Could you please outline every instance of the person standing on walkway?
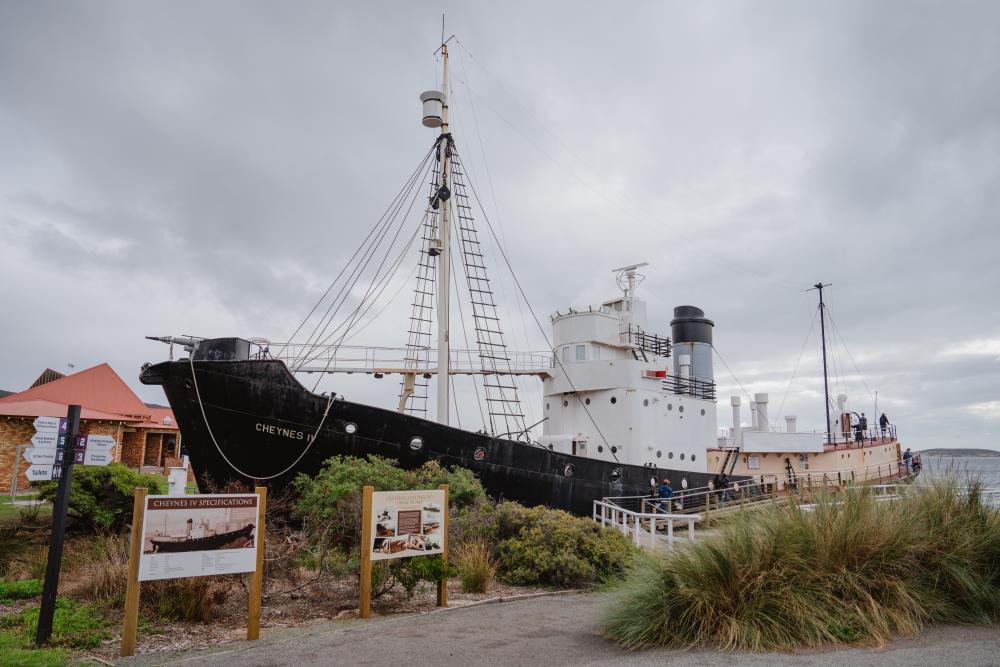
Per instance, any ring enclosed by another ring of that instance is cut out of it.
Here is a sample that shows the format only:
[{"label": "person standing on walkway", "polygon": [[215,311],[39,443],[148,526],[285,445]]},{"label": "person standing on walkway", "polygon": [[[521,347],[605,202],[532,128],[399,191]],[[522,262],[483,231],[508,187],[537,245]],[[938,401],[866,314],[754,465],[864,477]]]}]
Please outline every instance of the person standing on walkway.
[{"label": "person standing on walkway", "polygon": [[911,463],[913,455],[909,446],[903,454],[903,461],[905,465],[906,471],[909,474],[911,471]]},{"label": "person standing on walkway", "polygon": [[670,512],[671,506],[671,500],[674,494],[672,487],[670,485],[670,479],[664,478],[658,488],[657,495],[659,499],[658,506],[661,511]]}]

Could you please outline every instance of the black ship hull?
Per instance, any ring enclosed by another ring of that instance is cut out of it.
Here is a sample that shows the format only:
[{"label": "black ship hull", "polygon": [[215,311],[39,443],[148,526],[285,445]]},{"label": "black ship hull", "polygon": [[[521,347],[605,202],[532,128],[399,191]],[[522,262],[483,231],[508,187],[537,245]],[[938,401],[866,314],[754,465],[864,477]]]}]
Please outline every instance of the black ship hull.
[{"label": "black ship hull", "polygon": [[[676,489],[707,486],[713,474],[620,464],[559,453],[542,447],[447,426],[421,418],[337,398],[333,402],[302,387],[282,361],[266,359],[211,360],[196,358],[148,365],[139,377],[144,384],[162,385],[182,433],[185,446],[197,478],[221,484],[231,481],[263,480],[274,488],[289,484],[298,474],[316,475],[325,461],[335,455],[367,456],[373,454],[398,460],[404,468],[415,468],[432,459],[446,466],[460,466],[474,471],[491,497],[562,509],[585,517],[593,512],[593,501],[602,497],[650,495],[651,483],[668,476]],[[322,421],[314,442],[310,441]]]},{"label": "black ship hull", "polygon": [[150,538],[154,552],[163,553],[170,553],[221,549],[226,545],[242,538],[250,538],[253,532],[254,526],[248,525],[243,528],[225,533],[203,537],[178,540],[163,538]]}]

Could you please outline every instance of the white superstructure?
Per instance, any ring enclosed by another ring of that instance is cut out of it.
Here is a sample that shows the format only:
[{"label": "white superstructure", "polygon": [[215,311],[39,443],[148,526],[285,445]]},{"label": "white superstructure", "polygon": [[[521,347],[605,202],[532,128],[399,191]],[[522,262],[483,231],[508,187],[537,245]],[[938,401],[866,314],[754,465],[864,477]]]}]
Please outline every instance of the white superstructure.
[{"label": "white superstructure", "polygon": [[646,303],[635,295],[639,264],[618,270],[623,296],[598,305],[552,314],[554,359],[551,377],[543,378],[543,435],[539,442],[557,451],[622,463],[707,473],[706,450],[716,444],[716,403],[711,351],[711,323],[698,308],[683,306],[675,309],[673,352],[670,339],[651,332],[647,322]]}]

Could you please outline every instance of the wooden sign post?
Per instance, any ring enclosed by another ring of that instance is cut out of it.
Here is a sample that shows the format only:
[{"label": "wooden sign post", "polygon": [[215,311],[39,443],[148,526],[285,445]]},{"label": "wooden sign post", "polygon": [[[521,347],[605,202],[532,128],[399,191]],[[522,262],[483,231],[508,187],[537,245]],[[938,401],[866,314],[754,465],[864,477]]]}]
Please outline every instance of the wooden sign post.
[{"label": "wooden sign post", "polygon": [[135,488],[123,630],[120,653],[122,657],[135,656],[141,581],[224,574],[249,573],[247,640],[259,639],[265,540],[266,487],[257,487],[254,494],[189,495],[177,496],[148,496],[145,488]]},{"label": "wooden sign post", "polygon": [[[361,541],[359,618],[371,618],[372,561],[439,554],[447,572],[448,485],[441,485],[437,491],[389,491],[376,493],[373,486],[363,486],[362,509],[362,532]],[[447,607],[447,576],[437,581],[437,606]]]}]

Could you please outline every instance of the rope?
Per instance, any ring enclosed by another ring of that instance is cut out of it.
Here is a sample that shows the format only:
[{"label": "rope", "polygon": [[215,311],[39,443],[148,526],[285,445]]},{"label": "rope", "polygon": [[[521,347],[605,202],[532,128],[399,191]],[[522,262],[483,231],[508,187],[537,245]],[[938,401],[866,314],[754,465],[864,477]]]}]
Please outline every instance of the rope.
[{"label": "rope", "polygon": [[812,332],[814,328],[818,314],[818,309],[816,309],[804,342],[790,378],[780,405],[776,414],[776,419],[780,418],[786,400],[792,383],[797,375],[797,371],[807,345],[811,337]]},{"label": "rope", "polygon": [[558,355],[553,348],[552,344],[529,301],[523,288],[514,271],[507,255],[499,241],[486,213],[479,195],[471,180],[468,184],[473,193],[483,215],[484,220],[517,287],[520,294],[533,318],[549,349],[553,351],[553,357],[566,379],[572,391],[587,415],[604,444],[608,447],[609,451],[616,462],[621,463],[616,454],[611,447],[596,421],[577,390]]},{"label": "rope", "polygon": [[[713,343],[712,348],[716,355],[729,373],[740,389],[749,401],[753,402],[753,399],[737,378]],[[775,425],[768,420],[768,427],[776,429]],[[759,412],[758,414],[758,420],[759,418]]]},{"label": "rope", "polygon": [[246,473],[230,461],[219,445],[209,424],[200,393],[193,359],[195,350],[192,350],[189,359],[193,382],[200,411],[211,441],[224,461],[235,471],[242,476],[252,480],[265,481],[284,475],[297,465],[316,441],[318,435],[326,420],[335,395],[329,394],[328,402],[322,418],[312,437],[303,451],[289,466],[280,472],[269,476],[256,476]]}]

